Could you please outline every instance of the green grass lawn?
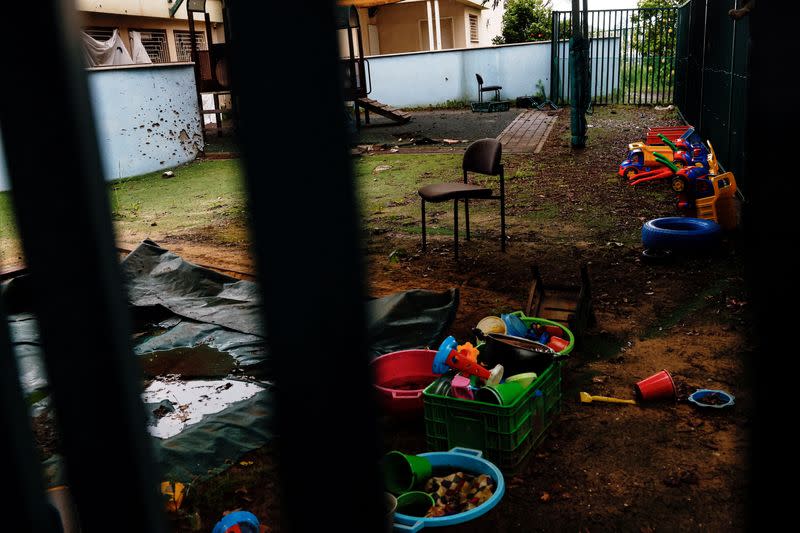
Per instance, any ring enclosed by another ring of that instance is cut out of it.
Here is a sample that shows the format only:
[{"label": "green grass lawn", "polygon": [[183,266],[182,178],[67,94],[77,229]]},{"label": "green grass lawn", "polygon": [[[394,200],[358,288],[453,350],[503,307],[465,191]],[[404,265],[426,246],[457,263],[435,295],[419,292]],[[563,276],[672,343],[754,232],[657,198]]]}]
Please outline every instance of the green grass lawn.
[{"label": "green grass lawn", "polygon": [[225,230],[232,224],[243,227],[245,223],[246,201],[241,169],[238,160],[217,160],[196,162],[174,169],[175,177],[164,180],[161,172],[115,181],[109,185],[109,198],[118,239],[124,241],[137,240],[146,235],[178,234],[197,231],[204,228],[211,230],[209,236],[225,240]]},{"label": "green grass lawn", "polygon": [[[134,243],[144,238],[193,233],[200,233],[212,243],[239,242],[246,238],[245,223],[246,219],[245,196],[242,175],[238,160],[197,161],[174,169],[175,177],[164,180],[160,171],[136,177],[119,180],[108,185],[110,207],[118,240],[122,242]],[[8,266],[21,263],[22,259],[12,210],[10,193],[0,193],[0,265]]]},{"label": "green grass lawn", "polygon": [[[642,220],[672,212],[670,194],[658,186],[629,190],[615,174],[619,159],[624,152],[625,141],[634,140],[636,133],[626,133],[627,129],[641,121],[639,109],[618,108],[597,108],[591,117],[591,146],[584,151],[571,152],[566,148],[569,136],[568,123],[561,120],[552,135],[558,140],[540,154],[503,156],[506,172],[507,224],[511,238],[520,241],[533,240],[559,244],[615,241],[633,245],[639,241]],[[242,170],[238,160],[212,160],[194,162],[174,169],[175,177],[164,180],[161,171],[108,184],[110,203],[118,242],[132,244],[145,238],[182,240],[210,245],[244,244],[248,243],[246,207]],[[409,237],[420,234],[420,202],[417,191],[424,184],[461,180],[461,154],[379,154],[353,158],[354,177],[364,231]],[[14,226],[8,192],[0,195],[0,265],[20,263],[19,241]],[[499,236],[499,210],[497,201],[473,201],[470,206],[471,227],[478,237],[493,238]],[[430,235],[449,236],[452,232],[452,202],[427,205],[427,222]],[[499,178],[487,176],[472,176],[472,182],[484,184],[499,192]],[[620,123],[629,125],[620,132]]]},{"label": "green grass lawn", "polygon": [[19,240],[15,224],[10,193],[6,192],[0,192],[0,267],[19,263],[21,253]]}]

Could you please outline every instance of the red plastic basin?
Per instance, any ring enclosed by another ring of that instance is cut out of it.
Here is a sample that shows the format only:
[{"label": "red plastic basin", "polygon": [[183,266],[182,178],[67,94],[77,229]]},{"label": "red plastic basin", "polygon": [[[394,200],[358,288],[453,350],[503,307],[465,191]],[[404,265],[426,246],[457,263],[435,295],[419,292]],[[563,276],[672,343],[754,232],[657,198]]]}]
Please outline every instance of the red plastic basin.
[{"label": "red plastic basin", "polygon": [[436,350],[405,350],[382,355],[371,362],[375,377],[375,388],[379,391],[381,406],[387,412],[394,415],[408,415],[421,414],[423,410],[422,391],[440,375],[432,372],[432,366]]}]

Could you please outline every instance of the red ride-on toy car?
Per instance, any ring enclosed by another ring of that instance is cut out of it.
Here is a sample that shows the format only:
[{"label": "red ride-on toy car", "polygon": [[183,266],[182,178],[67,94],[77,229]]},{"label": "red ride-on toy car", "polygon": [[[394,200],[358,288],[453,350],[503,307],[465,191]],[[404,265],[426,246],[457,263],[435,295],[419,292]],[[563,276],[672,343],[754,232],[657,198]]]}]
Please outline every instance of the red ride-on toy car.
[{"label": "red ride-on toy car", "polygon": [[620,174],[628,179],[630,186],[635,186],[641,183],[671,178],[680,168],[660,153],[653,153],[656,164],[646,167],[636,158],[631,158],[632,151],[620,167]]}]

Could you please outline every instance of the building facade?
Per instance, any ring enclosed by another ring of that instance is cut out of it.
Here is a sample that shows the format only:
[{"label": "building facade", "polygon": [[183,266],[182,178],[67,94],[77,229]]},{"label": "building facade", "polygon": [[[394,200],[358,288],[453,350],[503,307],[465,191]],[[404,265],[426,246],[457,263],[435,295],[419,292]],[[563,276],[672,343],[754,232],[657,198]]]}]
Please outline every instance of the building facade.
[{"label": "building facade", "polygon": [[[173,16],[171,10],[179,0],[76,0],[80,24],[86,33],[101,41],[109,39],[114,29],[118,29],[121,38],[131,53],[131,42],[130,31],[140,31],[141,37],[152,63],[186,62],[191,60],[191,45],[186,7],[186,2],[179,5]],[[208,50],[210,36],[213,43],[225,43],[222,0],[207,0],[206,9],[211,21],[211,36],[206,34],[204,17],[199,13],[194,13],[197,45],[199,50]]]},{"label": "building facade", "polygon": [[485,6],[478,0],[403,0],[403,1],[375,7],[358,9],[365,55],[369,56],[426,51],[483,47],[492,45],[492,39],[499,31],[502,8],[495,9]]}]

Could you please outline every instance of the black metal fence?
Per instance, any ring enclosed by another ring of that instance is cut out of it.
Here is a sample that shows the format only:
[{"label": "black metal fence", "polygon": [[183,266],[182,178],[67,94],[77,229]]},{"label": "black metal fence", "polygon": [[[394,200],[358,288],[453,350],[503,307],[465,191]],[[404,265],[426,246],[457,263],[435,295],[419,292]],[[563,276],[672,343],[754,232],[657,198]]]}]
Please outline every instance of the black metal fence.
[{"label": "black metal fence", "polygon": [[[295,106],[264,104],[282,97],[281,88],[264,87],[262,70],[251,66],[258,64],[264,9],[260,2],[229,1],[225,5],[233,85],[241,113],[239,135],[243,150],[253,240],[265,320],[269,323],[271,355],[276,362],[279,472],[285,522],[297,531],[329,530],[332,515],[352,531],[380,531],[384,523],[378,466],[378,438],[366,352],[363,277],[359,251],[357,213],[338,76],[333,1],[303,0],[292,2],[293,12],[305,22],[317,48],[298,70],[294,54],[279,54],[271,64],[273,70],[294,72],[294,98],[315,104],[314,128],[326,141],[309,160],[305,146],[284,140],[304,135],[310,123],[297,119]],[[33,13],[42,32],[42,45],[51,51],[34,68],[23,54],[10,54],[3,74],[21,83],[0,85],[0,122],[16,217],[32,282],[34,312],[38,318],[69,485],[83,531],[164,532],[163,503],[157,489],[162,474],[156,470],[141,397],[140,371],[131,350],[131,333],[86,75],[81,66],[74,4],[57,0],[46,0],[33,6],[21,2],[7,6],[7,20],[21,20]],[[26,405],[16,378],[19,370],[11,350],[5,316],[0,309],[0,449],[6,495],[0,502],[4,531],[59,532],[54,516],[48,513]],[[342,464],[359,465],[340,480],[338,491],[360,495],[361,505],[342,509],[336,498],[323,498],[308,512],[308,483],[328,467],[332,456]],[[324,302],[326,311],[340,318],[309,329],[293,318],[306,313],[313,302]],[[292,231],[283,231],[289,216],[286,199],[297,195],[297,183],[304,183],[303,203],[313,215],[292,220]],[[337,402],[325,402],[307,390],[321,390],[323,382],[308,381],[307,367],[321,380],[337,375]],[[0,46],[9,51],[25,38],[26,26],[13,24],[0,33]],[[321,256],[338,258],[311,276],[300,265],[315,265]],[[308,247],[302,236],[319,235],[322,219],[327,233]],[[289,27],[275,30],[280,41],[292,38]],[[54,141],[46,146],[39,142],[43,127]],[[321,346],[343,347],[344,357]],[[264,179],[289,174],[296,179]]]},{"label": "black metal fence", "polygon": [[[588,36],[590,40],[592,102],[597,105],[612,104],[667,104],[673,102],[675,81],[678,13],[677,8],[640,8],[642,9],[598,10],[587,12]],[[552,15],[552,33],[551,100],[562,103],[569,100],[568,41],[571,35],[571,12],[554,11]]]},{"label": "black metal fence", "polygon": [[721,163],[726,170],[733,171],[739,185],[743,184],[746,152],[744,138],[746,123],[746,111],[745,107],[748,73],[749,17],[735,21],[728,16],[728,11],[736,7],[736,0],[692,0],[678,8],[678,60],[676,68],[675,102],[686,120],[695,127],[704,138],[710,140]]}]

